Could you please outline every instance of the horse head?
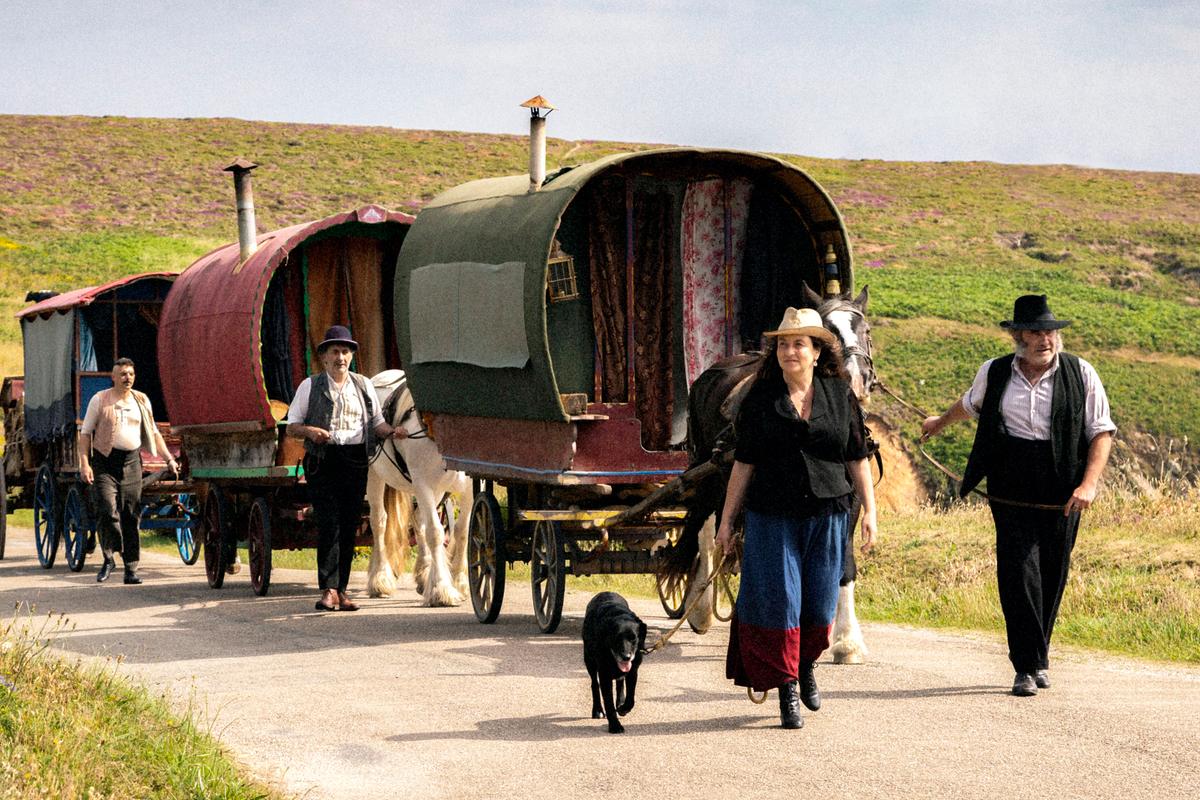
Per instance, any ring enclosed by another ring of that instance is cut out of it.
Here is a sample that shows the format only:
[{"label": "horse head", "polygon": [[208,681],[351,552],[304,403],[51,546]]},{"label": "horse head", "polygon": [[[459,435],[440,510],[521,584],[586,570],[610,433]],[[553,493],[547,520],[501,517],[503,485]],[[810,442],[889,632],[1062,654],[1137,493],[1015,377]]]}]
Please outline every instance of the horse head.
[{"label": "horse head", "polygon": [[864,404],[869,400],[869,395],[877,380],[873,360],[873,347],[866,313],[868,301],[868,290],[865,286],[856,298],[851,299],[849,293],[831,298],[822,298],[805,285],[804,292],[806,303],[820,313],[824,324],[838,339],[841,345],[845,368],[849,375],[852,388],[860,402]]}]

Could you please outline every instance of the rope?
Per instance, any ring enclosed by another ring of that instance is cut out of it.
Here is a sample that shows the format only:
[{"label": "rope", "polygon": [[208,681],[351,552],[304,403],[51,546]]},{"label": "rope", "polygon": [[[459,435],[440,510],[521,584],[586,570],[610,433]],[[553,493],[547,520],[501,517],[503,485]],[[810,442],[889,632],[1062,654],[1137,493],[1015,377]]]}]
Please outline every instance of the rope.
[{"label": "rope", "polygon": [[732,560],[726,558],[722,551],[718,562],[712,573],[696,592],[692,601],[684,611],[679,620],[669,632],[660,636],[659,640],[651,647],[642,649],[642,655],[649,655],[664,647],[666,644],[687,620],[688,616],[694,609],[702,598],[704,593],[725,567],[727,562]]},{"label": "rope", "polygon": [[[1062,512],[1065,508],[1065,504],[1053,505],[1019,501],[994,496],[973,487],[970,492],[976,494],[990,502],[1016,507],[1055,511]],[[937,469],[945,475],[961,485],[964,478],[945,466],[927,452],[924,447],[924,443],[927,437],[923,435],[917,439],[917,447],[920,454]],[[918,416],[922,421],[931,415],[923,409],[907,401],[885,384],[877,376],[874,385]]]}]

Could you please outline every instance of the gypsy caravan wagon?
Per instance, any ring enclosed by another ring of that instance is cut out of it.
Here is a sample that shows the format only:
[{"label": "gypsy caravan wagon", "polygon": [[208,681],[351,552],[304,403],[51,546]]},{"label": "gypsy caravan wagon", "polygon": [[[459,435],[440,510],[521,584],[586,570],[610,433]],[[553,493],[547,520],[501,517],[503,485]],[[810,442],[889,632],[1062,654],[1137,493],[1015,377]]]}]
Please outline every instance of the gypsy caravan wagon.
[{"label": "gypsy caravan wagon", "polygon": [[397,265],[394,309],[397,344],[417,406],[449,469],[463,470],[477,481],[468,546],[468,576],[475,613],[482,623],[496,620],[503,600],[507,563],[529,561],[536,623],[548,633],[560,622],[566,575],[657,572],[657,552],[681,525],[683,508],[657,508],[635,520],[624,512],[688,467],[686,419],[689,383],[719,358],[758,347],[762,331],[770,329],[788,305],[803,305],[804,283],[821,291],[828,266],[849,286],[851,255],[844,225],[832,201],[816,182],[795,166],[767,155],[719,150],[671,149],[617,155],[545,175],[504,177],[471,182],[445,192],[425,206],[408,235]]},{"label": "gypsy caravan wagon", "polygon": [[321,368],[314,348],[330,324],[348,323],[360,345],[353,369],[368,375],[399,366],[392,334],[392,267],[413,218],[372,205],[256,236],[252,219],[246,220],[249,164],[240,160],[230,167],[239,183],[239,210],[243,215],[239,240],[201,257],[180,275],[164,306],[158,339],[163,389],[173,428],[188,451],[190,477],[204,496],[198,532],[209,586],[220,589],[240,541],[247,542],[252,589],[260,596],[269,590],[272,548],[313,547],[316,536],[301,474],[302,443],[284,436],[286,411],[297,387],[309,373]]},{"label": "gypsy caravan wagon", "polygon": [[[87,555],[94,549],[96,523],[88,492],[78,473],[78,432],[91,397],[112,386],[111,371],[116,358],[132,357],[137,369],[137,388],[150,398],[158,424],[171,450],[178,455],[178,440],[170,435],[157,359],[157,330],[164,301],[177,274],[173,272],[153,272],[128,276],[100,285],[52,295],[18,312],[23,334],[25,375],[5,378],[2,394],[6,436],[0,518],[5,518],[10,507],[33,507],[36,551],[42,567],[52,568],[61,542],[70,570],[82,571]],[[173,480],[159,480],[165,468],[165,456],[142,455],[146,480],[141,527],[175,529],[182,556],[187,557],[191,523],[187,508],[190,495],[186,484]]]}]

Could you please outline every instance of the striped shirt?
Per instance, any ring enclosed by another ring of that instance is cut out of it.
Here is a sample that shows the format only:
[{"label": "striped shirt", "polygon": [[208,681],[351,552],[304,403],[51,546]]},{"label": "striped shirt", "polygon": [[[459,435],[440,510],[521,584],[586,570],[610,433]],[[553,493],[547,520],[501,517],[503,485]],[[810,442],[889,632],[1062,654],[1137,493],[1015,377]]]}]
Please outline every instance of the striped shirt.
[{"label": "striped shirt", "polygon": [[[1013,358],[1011,376],[1001,400],[1001,415],[1009,435],[1026,440],[1050,440],[1051,405],[1055,375],[1061,364],[1056,354],[1053,364],[1032,384],[1019,367],[1020,358]],[[1079,361],[1085,393],[1084,414],[1084,430],[1089,441],[1100,433],[1115,431],[1116,427],[1111,419],[1108,398],[1095,368],[1081,357]],[[972,385],[962,398],[962,405],[973,418],[978,419],[986,391],[988,371],[995,359],[990,359],[981,366]]]}]

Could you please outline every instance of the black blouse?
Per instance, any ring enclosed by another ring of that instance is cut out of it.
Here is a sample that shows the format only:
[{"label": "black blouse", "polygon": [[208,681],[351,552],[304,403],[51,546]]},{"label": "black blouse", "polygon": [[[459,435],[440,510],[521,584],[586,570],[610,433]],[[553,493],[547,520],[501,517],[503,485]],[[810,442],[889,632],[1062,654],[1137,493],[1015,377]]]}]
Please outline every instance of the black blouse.
[{"label": "black blouse", "polygon": [[[804,452],[812,456],[819,445],[811,425],[822,415],[825,392],[814,391],[810,420],[800,419],[783,386],[769,387],[755,384],[743,402],[735,426],[737,437],[735,460],[755,467],[744,502],[745,508],[762,513],[808,518],[850,510],[852,492],[836,497],[818,497],[814,493]],[[863,416],[858,400],[845,382],[837,379],[814,378],[821,381],[833,381],[831,397],[840,398],[844,386],[845,401],[849,406],[845,431],[835,431],[843,462],[861,460],[869,455]],[[827,458],[828,442],[824,442],[821,457]]]}]

